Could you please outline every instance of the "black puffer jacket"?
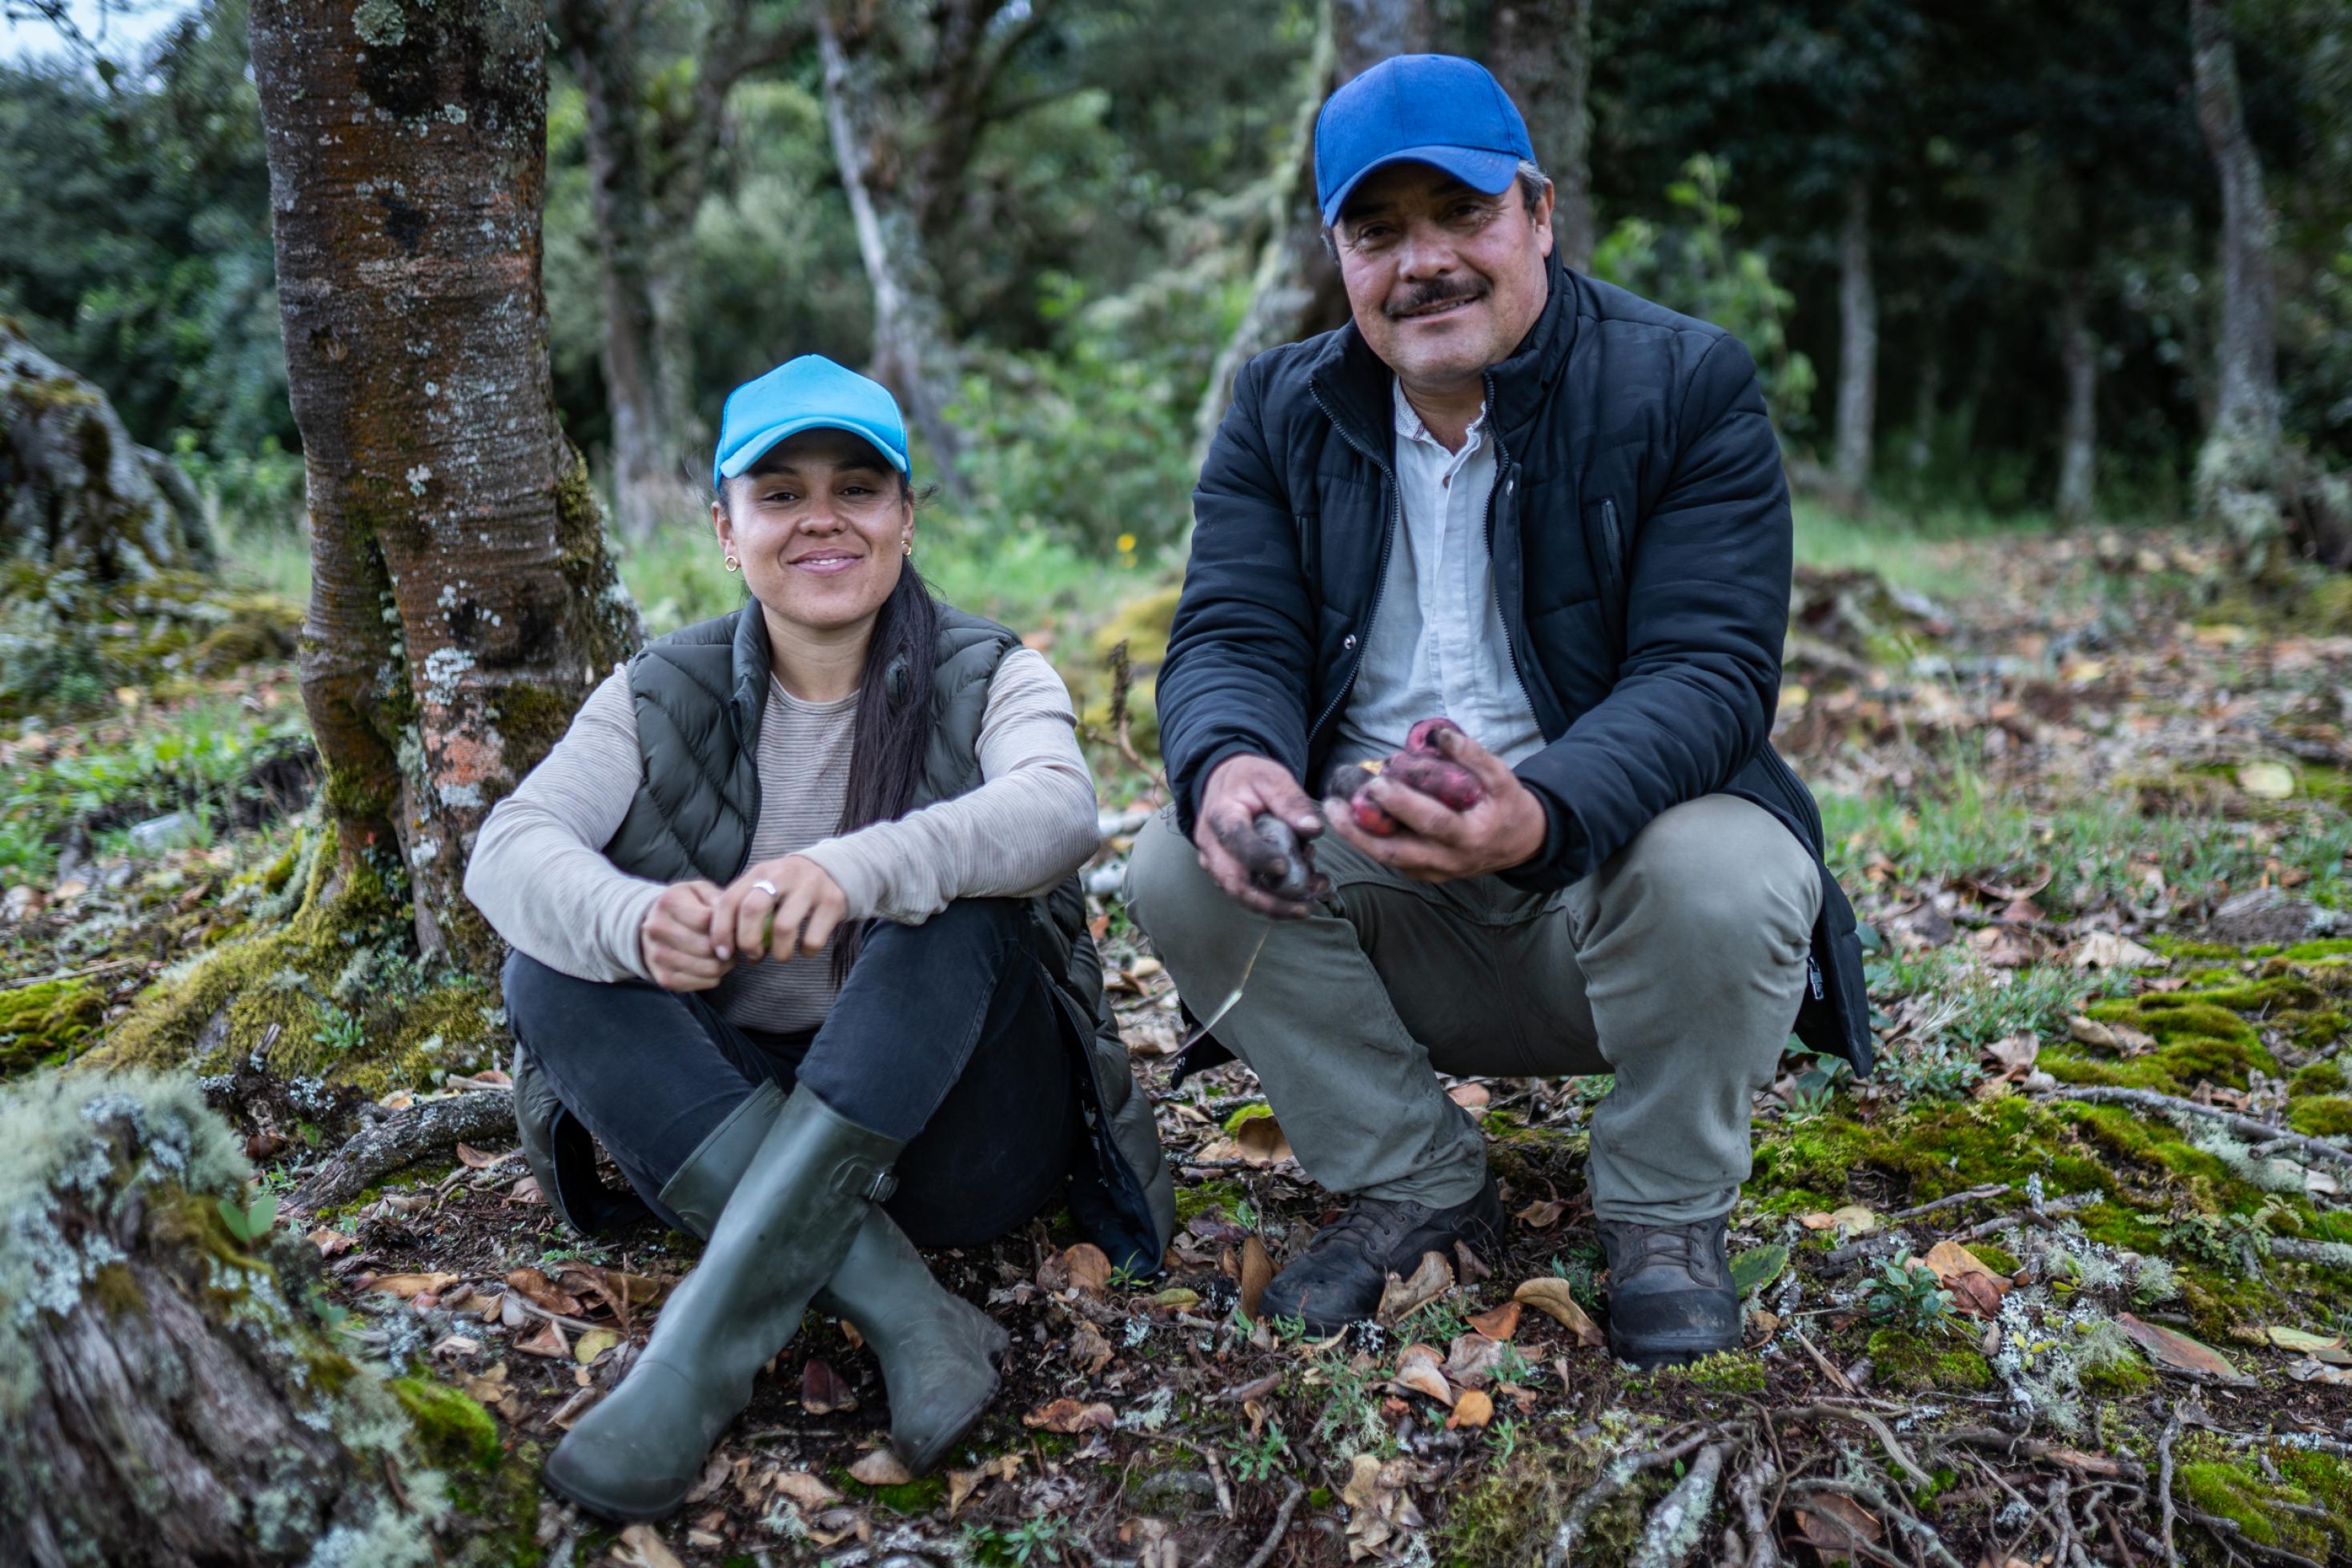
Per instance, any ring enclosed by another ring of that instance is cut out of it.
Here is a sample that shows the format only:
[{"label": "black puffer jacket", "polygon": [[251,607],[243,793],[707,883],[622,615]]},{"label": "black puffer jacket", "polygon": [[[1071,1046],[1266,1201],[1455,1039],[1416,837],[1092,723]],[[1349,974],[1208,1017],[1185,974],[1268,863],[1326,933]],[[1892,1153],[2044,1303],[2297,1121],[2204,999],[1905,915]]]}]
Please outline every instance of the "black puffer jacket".
[{"label": "black puffer jacket", "polygon": [[[1488,512],[1488,543],[1513,664],[1549,745],[1516,770],[1547,808],[1551,827],[1543,852],[1507,878],[1534,889],[1564,886],[1590,873],[1667,808],[1717,791],[1761,805],[1822,857],[1822,820],[1809,793],[1769,744],[1791,577],[1791,526],[1783,468],[1749,354],[1731,334],[1553,265],[1545,312],[1513,355],[1487,371],[1489,422],[1499,460]],[[1192,831],[1201,785],[1218,762],[1237,751],[1263,754],[1318,784],[1374,616],[1402,511],[1392,467],[1391,373],[1352,326],[1263,354],[1245,366],[1199,480],[1192,558],[1156,690],[1160,737],[1184,831]],[[1861,956],[1851,906],[1827,869],[1799,1035],[1867,1072],[1872,1051]]]}]

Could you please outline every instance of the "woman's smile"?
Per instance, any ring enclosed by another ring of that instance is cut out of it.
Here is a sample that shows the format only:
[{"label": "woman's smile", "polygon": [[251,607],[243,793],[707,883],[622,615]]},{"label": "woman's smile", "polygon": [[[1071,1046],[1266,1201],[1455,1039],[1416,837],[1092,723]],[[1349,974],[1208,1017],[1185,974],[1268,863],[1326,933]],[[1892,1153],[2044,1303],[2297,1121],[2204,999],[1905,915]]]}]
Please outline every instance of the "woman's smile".
[{"label": "woman's smile", "polygon": [[850,570],[866,557],[841,549],[827,547],[793,559],[786,563],[794,569],[820,576],[833,576]]}]

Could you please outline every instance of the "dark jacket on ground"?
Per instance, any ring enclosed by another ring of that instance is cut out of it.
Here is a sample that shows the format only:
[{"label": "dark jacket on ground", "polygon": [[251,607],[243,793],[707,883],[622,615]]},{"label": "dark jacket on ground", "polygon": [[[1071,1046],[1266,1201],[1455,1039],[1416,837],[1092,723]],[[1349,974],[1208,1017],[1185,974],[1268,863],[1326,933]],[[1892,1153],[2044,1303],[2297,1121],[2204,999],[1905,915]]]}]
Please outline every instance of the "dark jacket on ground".
[{"label": "dark jacket on ground", "polygon": [[[1516,769],[1550,819],[1545,848],[1505,879],[1538,890],[1571,884],[1605,862],[1663,810],[1713,791],[1761,805],[1822,857],[1822,821],[1811,797],[1769,743],[1789,610],[1793,544],[1785,476],[1750,356],[1730,333],[1553,265],[1546,309],[1513,355],[1487,371],[1488,431],[1498,456],[1486,533],[1512,662],[1549,745]],[[1319,793],[1342,708],[1361,661],[1402,517],[1393,467],[1392,374],[1352,325],[1262,354],[1244,368],[1197,484],[1192,558],[1156,690],[1160,733],[1183,830],[1192,832],[1202,783],[1218,762],[1238,751],[1267,755]],[[1869,1070],[1868,1008],[1852,908],[1827,869],[1799,1035]]]},{"label": "dark jacket on ground", "polygon": [[[723,886],[741,873],[761,805],[756,759],[772,667],[763,616],[748,607],[656,640],[635,655],[628,668],[645,772],[634,801],[604,854],[625,872],[667,883],[703,878]],[[1086,926],[1085,899],[1075,876],[1030,903],[1029,944],[1056,1001],[1087,1134],[1067,1189],[1072,1216],[1081,1232],[1117,1262],[1146,1275],[1156,1272],[1174,1224],[1173,1189],[1149,1102],[1136,1083],[1102,982],[1101,962]],[[976,748],[995,666],[1019,639],[1001,625],[942,607],[935,659],[930,735],[911,810],[975,789],[983,781]],[[585,1134],[542,1084],[517,1072],[517,1105],[526,1152],[558,1182],[547,1194],[577,1227],[588,1230],[611,1222],[611,1211],[594,1191]],[[886,672],[886,690],[903,690],[896,672]]]}]

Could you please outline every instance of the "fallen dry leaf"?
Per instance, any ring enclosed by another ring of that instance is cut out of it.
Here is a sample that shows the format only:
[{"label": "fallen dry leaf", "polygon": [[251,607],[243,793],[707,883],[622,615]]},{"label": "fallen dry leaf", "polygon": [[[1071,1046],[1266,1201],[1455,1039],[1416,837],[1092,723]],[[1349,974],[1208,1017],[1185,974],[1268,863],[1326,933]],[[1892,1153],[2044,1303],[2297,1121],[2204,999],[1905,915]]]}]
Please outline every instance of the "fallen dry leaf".
[{"label": "fallen dry leaf", "polygon": [[1080,1242],[1066,1249],[1064,1258],[1069,1281],[1074,1287],[1099,1295],[1107,1289],[1113,1270],[1107,1256],[1101,1249],[1090,1243]]},{"label": "fallen dry leaf", "polygon": [[1022,1419],[1024,1426],[1061,1434],[1074,1434],[1087,1430],[1110,1430],[1115,1427],[1116,1417],[1109,1405],[1103,1403],[1083,1404],[1075,1398],[1062,1397],[1024,1415]]},{"label": "fallen dry leaf", "polygon": [[620,1335],[612,1330],[599,1328],[583,1333],[572,1348],[574,1360],[584,1366],[592,1363],[620,1342]]},{"label": "fallen dry leaf", "polygon": [[1433,1357],[1414,1357],[1401,1364],[1391,1385],[1401,1391],[1422,1394],[1449,1407],[1454,1403],[1455,1394]]},{"label": "fallen dry leaf", "polygon": [[1491,1380],[1495,1366],[1502,1360],[1505,1347],[1502,1343],[1481,1333],[1474,1332],[1457,1336],[1451,1342],[1443,1369],[1450,1380],[1457,1384],[1477,1385]]},{"label": "fallen dry leaf", "polygon": [[809,1357],[804,1364],[801,1380],[801,1397],[805,1412],[817,1416],[855,1409],[858,1402],[854,1391],[827,1361],[818,1357]]},{"label": "fallen dry leaf", "polygon": [[771,1483],[772,1488],[804,1510],[820,1510],[839,1503],[843,1495],[815,1475],[804,1471],[790,1470],[775,1475]]},{"label": "fallen dry leaf", "polygon": [[551,1359],[567,1360],[571,1358],[571,1350],[559,1324],[551,1321],[541,1321],[538,1333],[516,1342],[513,1347],[519,1353]]},{"label": "fallen dry leaf", "polygon": [[1254,1321],[1257,1319],[1263,1294],[1276,1273],[1270,1257],[1259,1238],[1254,1233],[1244,1238],[1239,1258],[1239,1301],[1242,1313]]},{"label": "fallen dry leaf", "polygon": [[1605,1336],[1572,1296],[1567,1280],[1544,1275],[1523,1281],[1514,1292],[1514,1300],[1541,1311],[1570,1330],[1582,1344],[1591,1349],[1605,1346]]},{"label": "fallen dry leaf", "polygon": [[332,1258],[349,1250],[355,1243],[352,1237],[330,1228],[321,1227],[308,1234],[308,1239],[319,1250],[322,1257]]},{"label": "fallen dry leaf", "polygon": [[1454,1271],[1441,1254],[1425,1251],[1410,1279],[1402,1279],[1391,1272],[1374,1316],[1381,1324],[1392,1324],[1409,1313],[1445,1294],[1454,1284]]},{"label": "fallen dry leaf", "polygon": [[2148,1323],[2127,1312],[2117,1312],[2117,1321],[2126,1334],[2140,1346],[2156,1364],[2165,1369],[2237,1382],[2247,1381],[2227,1359],[2209,1346],[2189,1335],[2165,1326]]},{"label": "fallen dry leaf", "polygon": [[507,1285],[530,1301],[547,1311],[577,1317],[584,1311],[583,1305],[577,1297],[563,1290],[537,1268],[522,1268],[509,1272],[505,1278]]},{"label": "fallen dry leaf", "polygon": [[662,1541],[650,1524],[637,1523],[624,1529],[613,1554],[614,1561],[625,1568],[684,1568],[684,1563]]},{"label": "fallen dry leaf", "polygon": [[2039,1037],[2031,1030],[2011,1035],[1986,1046],[1983,1053],[2000,1068],[1998,1077],[2008,1080],[2021,1080],[2033,1070],[2041,1047]]},{"label": "fallen dry leaf", "polygon": [[887,1447],[869,1451],[849,1468],[848,1474],[866,1486],[877,1488],[904,1485],[916,1479],[895,1453]]},{"label": "fallen dry leaf", "polygon": [[547,1201],[541,1190],[536,1176],[526,1175],[518,1180],[509,1191],[506,1201],[512,1203],[528,1204],[541,1204]]},{"label": "fallen dry leaf", "polygon": [[1464,1109],[1475,1110],[1489,1103],[1492,1096],[1486,1086],[1480,1083],[1467,1082],[1454,1085],[1447,1091],[1447,1097]]},{"label": "fallen dry leaf", "polygon": [[482,1169],[497,1166],[512,1156],[513,1151],[496,1155],[487,1153],[460,1141],[456,1150],[460,1162],[470,1168]]},{"label": "fallen dry leaf", "polygon": [[[2321,1335],[2291,1327],[2272,1325],[2264,1327],[2263,1332],[2271,1343],[2279,1348],[2312,1355],[2324,1361],[2333,1358],[2328,1353],[2340,1356],[2346,1352],[2342,1335]],[[2352,1364],[2352,1358],[2347,1358],[2346,1364]]]},{"label": "fallen dry leaf", "polygon": [[1244,1120],[1234,1132],[1234,1140],[1243,1159],[1252,1165],[1271,1166],[1295,1157],[1290,1144],[1276,1118],[1269,1114]]},{"label": "fallen dry leaf", "polygon": [[2165,964],[2166,960],[2158,954],[2114,932],[2099,931],[2085,936],[2074,950],[2072,962],[2076,968],[2134,968]]},{"label": "fallen dry leaf", "polygon": [[1805,1228],[1812,1230],[1838,1229],[1850,1238],[1857,1238],[1874,1233],[1878,1228],[1878,1217],[1874,1211],[1862,1205],[1847,1205],[1832,1211],[1809,1213],[1801,1217],[1800,1222]]},{"label": "fallen dry leaf", "polygon": [[1565,1201],[1556,1197],[1530,1203],[1521,1210],[1516,1211],[1514,1217],[1531,1228],[1539,1230],[1548,1228],[1558,1222],[1567,1207]]},{"label": "fallen dry leaf", "polygon": [[1493,1417],[1493,1405],[1490,1396],[1478,1389],[1470,1389],[1461,1393],[1445,1424],[1447,1429],[1485,1427]]},{"label": "fallen dry leaf", "polygon": [[1988,1267],[1962,1244],[1949,1239],[1939,1241],[1919,1260],[1934,1272],[1941,1284],[1954,1292],[1956,1305],[1964,1312],[1988,1320],[1999,1312],[2000,1301],[2011,1287],[2011,1281]]},{"label": "fallen dry leaf", "polygon": [[2104,1022],[2078,1015],[2068,1019],[2069,1037],[2076,1042],[2116,1051],[2126,1057],[2137,1056],[2153,1049],[2158,1043],[2152,1035],[2126,1024]]},{"label": "fallen dry leaf", "polygon": [[1857,1546],[1875,1545],[1883,1537],[1883,1527],[1875,1516],[1859,1504],[1836,1493],[1816,1492],[1810,1495],[1806,1505],[1792,1511],[1800,1531],[1807,1542],[1826,1557],[1855,1557]]},{"label": "fallen dry leaf", "polygon": [[1068,1360],[1088,1377],[1096,1375],[1113,1359],[1114,1352],[1108,1342],[1089,1323],[1081,1321],[1073,1331],[1067,1351]]},{"label": "fallen dry leaf", "polygon": [[1507,1342],[1514,1337],[1523,1312],[1522,1302],[1512,1301],[1484,1312],[1468,1316],[1465,1321],[1473,1329],[1493,1340]]},{"label": "fallen dry leaf", "polygon": [[2296,784],[2295,775],[2289,767],[2274,762],[2258,761],[2243,765],[2238,769],[2236,778],[2240,789],[2248,795],[2262,800],[2287,800],[2294,795]]},{"label": "fallen dry leaf", "polygon": [[408,1301],[426,1292],[437,1292],[458,1279],[455,1273],[404,1273],[377,1276],[363,1286],[366,1291],[389,1293]]}]

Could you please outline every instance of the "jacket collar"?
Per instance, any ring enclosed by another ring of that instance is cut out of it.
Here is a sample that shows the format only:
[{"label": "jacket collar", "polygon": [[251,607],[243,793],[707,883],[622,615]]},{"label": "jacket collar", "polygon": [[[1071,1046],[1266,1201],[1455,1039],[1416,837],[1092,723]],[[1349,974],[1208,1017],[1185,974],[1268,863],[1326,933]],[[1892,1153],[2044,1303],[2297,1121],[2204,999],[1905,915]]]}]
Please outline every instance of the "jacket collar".
[{"label": "jacket collar", "polygon": [[732,640],[732,685],[728,702],[728,711],[741,745],[756,747],[771,675],[770,650],[763,612],[758,601],[748,596],[738,614]]},{"label": "jacket collar", "polygon": [[[1548,297],[1538,319],[1509,356],[1487,369],[1492,389],[1489,419],[1506,451],[1525,451],[1524,436],[1544,405],[1546,392],[1565,366],[1576,335],[1575,277],[1563,267],[1556,250],[1547,260]],[[1357,439],[1383,453],[1392,451],[1391,402],[1393,371],[1371,349],[1352,319],[1328,338],[1310,367],[1310,384],[1331,417],[1348,426]]]}]

